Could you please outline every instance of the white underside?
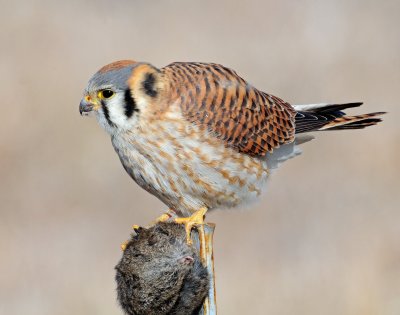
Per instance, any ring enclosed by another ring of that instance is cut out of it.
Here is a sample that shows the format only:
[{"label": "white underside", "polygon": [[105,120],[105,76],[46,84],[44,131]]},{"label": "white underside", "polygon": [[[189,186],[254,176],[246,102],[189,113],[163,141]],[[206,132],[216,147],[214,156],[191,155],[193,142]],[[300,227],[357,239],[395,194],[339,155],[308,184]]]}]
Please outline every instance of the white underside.
[{"label": "white underside", "polygon": [[[216,147],[206,144],[201,137],[196,138],[184,138],[176,134],[179,144],[179,148],[172,140],[175,134],[170,128],[166,128],[168,136],[155,132],[151,132],[144,135],[131,133],[114,137],[112,142],[125,168],[132,178],[143,188],[156,196],[170,208],[183,215],[188,215],[202,207],[206,207],[210,210],[221,208],[233,208],[256,200],[263,190],[269,174],[268,170],[273,170],[279,167],[283,162],[300,154],[300,149],[293,143],[285,145],[277,149],[272,153],[261,159],[251,157],[227,148],[222,144]],[[161,146],[153,146],[152,143],[161,143]],[[229,174],[228,178],[224,175]]]}]

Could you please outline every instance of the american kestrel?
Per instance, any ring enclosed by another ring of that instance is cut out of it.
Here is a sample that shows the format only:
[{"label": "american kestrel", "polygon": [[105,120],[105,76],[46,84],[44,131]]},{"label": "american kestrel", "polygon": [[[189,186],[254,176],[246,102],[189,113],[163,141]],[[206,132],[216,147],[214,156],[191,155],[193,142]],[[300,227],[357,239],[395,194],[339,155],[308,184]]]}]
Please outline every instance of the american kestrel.
[{"label": "american kestrel", "polygon": [[336,130],[359,129],[379,123],[382,112],[378,112],[348,117],[342,110],[359,106],[363,103],[292,105],[275,96],[258,90],[229,68],[214,63],[176,62],[159,69],[148,63],[124,60],[111,63],[102,68],[89,80],[79,107],[81,114],[94,113],[99,123],[108,133],[124,168],[136,183],[157,197],[179,216],[190,216],[200,209],[202,216],[207,209],[230,208],[245,204],[260,195],[272,167],[299,153],[296,145],[306,140],[305,133],[323,130]]}]

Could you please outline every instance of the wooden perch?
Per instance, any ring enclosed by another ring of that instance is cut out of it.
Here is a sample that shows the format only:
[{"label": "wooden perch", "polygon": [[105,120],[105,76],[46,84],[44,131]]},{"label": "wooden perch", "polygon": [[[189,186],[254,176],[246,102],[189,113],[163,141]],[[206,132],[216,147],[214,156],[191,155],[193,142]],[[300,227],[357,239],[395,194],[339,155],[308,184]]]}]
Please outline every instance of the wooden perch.
[{"label": "wooden perch", "polygon": [[[214,266],[213,243],[213,236],[215,228],[215,224],[211,223],[207,223],[202,226],[197,228],[204,228],[204,239],[201,239],[200,234],[196,232],[192,232],[192,239],[196,248],[200,253],[202,265],[206,268],[209,275],[209,288],[208,295],[203,303],[203,307],[198,315],[213,315],[217,314],[216,299],[215,279]],[[207,249],[204,252],[199,249],[203,248]],[[199,246],[201,242],[203,242],[203,246]]]}]

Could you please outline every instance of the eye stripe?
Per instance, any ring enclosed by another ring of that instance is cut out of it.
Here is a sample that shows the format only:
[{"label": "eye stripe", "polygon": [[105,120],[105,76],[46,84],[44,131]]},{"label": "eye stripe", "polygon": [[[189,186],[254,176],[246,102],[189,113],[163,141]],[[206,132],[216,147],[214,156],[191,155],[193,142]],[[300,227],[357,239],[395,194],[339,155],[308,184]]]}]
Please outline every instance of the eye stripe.
[{"label": "eye stripe", "polygon": [[136,103],[134,99],[131,94],[129,89],[126,89],[124,95],[124,100],[125,114],[127,118],[128,118],[132,117],[133,113],[139,111],[136,105]]},{"label": "eye stripe", "polygon": [[115,126],[113,122],[112,122],[110,118],[108,109],[104,101],[102,99],[101,103],[104,114],[105,117],[107,121],[110,126]]}]

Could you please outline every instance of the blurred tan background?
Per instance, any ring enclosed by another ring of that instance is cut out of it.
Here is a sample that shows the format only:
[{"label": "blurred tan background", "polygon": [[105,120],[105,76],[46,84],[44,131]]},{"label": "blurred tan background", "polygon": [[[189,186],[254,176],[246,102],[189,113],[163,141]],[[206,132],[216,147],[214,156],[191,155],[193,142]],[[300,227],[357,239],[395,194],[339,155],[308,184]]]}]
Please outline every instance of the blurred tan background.
[{"label": "blurred tan background", "polygon": [[89,77],[103,65],[115,60],[128,58],[150,62],[160,67],[174,61],[213,61],[232,67],[257,87],[295,103],[365,101],[359,112],[383,110],[390,112],[379,126],[360,131],[319,133],[317,139],[303,146],[303,155],[284,164],[269,183],[268,191],[259,203],[246,210],[212,213],[207,219],[217,224],[215,244],[219,314],[314,314],[337,315],[400,314],[400,129],[399,125],[400,51],[400,1],[182,1],[39,1],[2,2],[0,16],[0,87],[1,91],[0,158],[0,315],[121,314],[116,298],[113,268],[121,256],[119,244],[129,237],[131,224],[148,224],[166,207],[137,186],[123,170],[106,134],[94,120],[80,117],[77,106]]}]

